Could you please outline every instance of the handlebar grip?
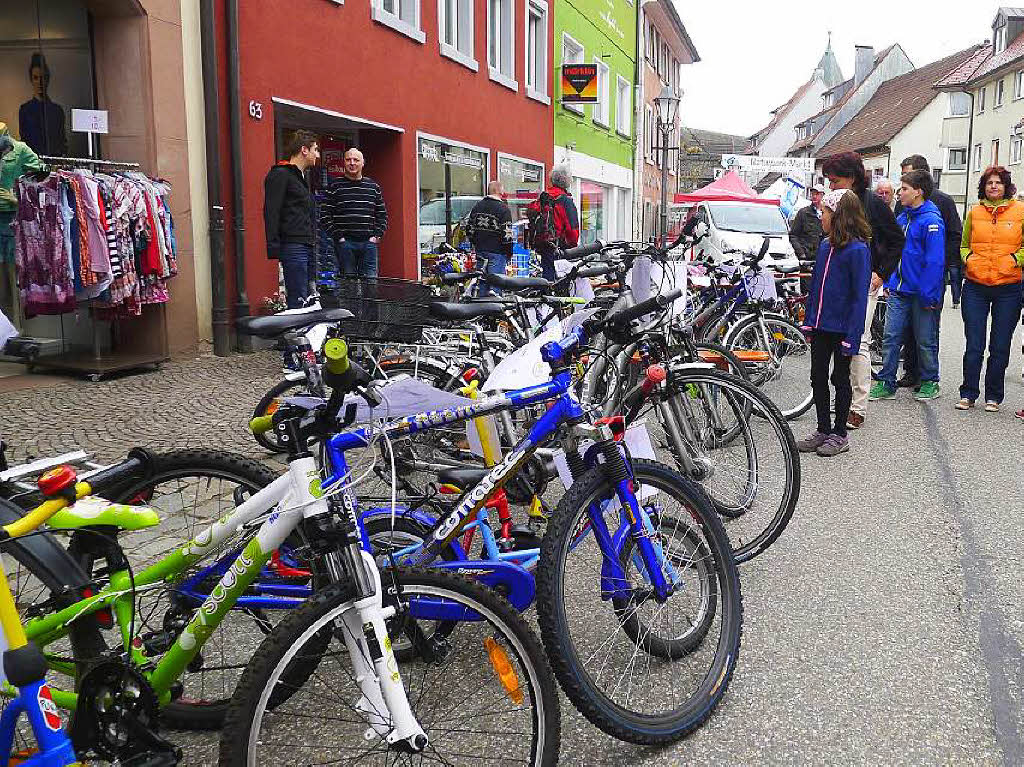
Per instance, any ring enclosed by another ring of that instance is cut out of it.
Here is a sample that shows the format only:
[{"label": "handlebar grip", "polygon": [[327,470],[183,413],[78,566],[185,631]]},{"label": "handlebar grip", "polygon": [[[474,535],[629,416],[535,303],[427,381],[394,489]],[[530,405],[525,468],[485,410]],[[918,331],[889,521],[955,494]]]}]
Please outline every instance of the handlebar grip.
[{"label": "handlebar grip", "polygon": [[153,460],[149,452],[141,448],[133,448],[126,459],[120,463],[89,476],[86,480],[93,494],[101,494],[106,490],[127,480],[146,477],[150,474]]},{"label": "handlebar grip", "polygon": [[680,287],[667,294],[654,296],[640,303],[616,313],[606,318],[603,324],[624,324],[657,310],[664,308],[682,296],[684,292]]},{"label": "handlebar grip", "polygon": [[560,255],[567,260],[577,260],[586,256],[600,252],[605,246],[602,240],[598,240],[594,242],[586,245],[581,245],[560,251]]},{"label": "handlebar grip", "polygon": [[273,428],[273,416],[259,416],[250,420],[249,425],[251,432],[255,435],[257,435],[265,433]]},{"label": "handlebar grip", "polygon": [[584,278],[603,276],[616,271],[616,267],[611,265],[603,265],[601,266],[594,266],[581,269],[575,273],[577,277],[586,277]]},{"label": "handlebar grip", "polygon": [[340,338],[330,338],[324,343],[323,352],[326,360],[325,365],[328,372],[337,375],[343,375],[349,369],[350,363],[348,357],[348,347],[345,341]]}]

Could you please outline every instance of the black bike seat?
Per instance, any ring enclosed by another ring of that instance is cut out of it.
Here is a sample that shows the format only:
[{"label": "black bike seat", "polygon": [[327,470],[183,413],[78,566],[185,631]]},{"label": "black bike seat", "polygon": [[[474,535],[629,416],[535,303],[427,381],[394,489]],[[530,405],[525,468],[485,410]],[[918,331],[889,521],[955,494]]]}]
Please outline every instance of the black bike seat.
[{"label": "black bike seat", "polygon": [[266,316],[251,316],[240,318],[235,322],[236,331],[244,335],[250,335],[262,338],[274,338],[287,332],[323,323],[330,323],[351,318],[355,315],[346,309],[335,308],[289,314],[278,314]]},{"label": "black bike seat", "polygon": [[551,288],[551,282],[543,278],[535,277],[511,277],[499,274],[489,273],[484,275],[485,281],[489,284],[502,289],[513,290],[547,288]]},{"label": "black bike seat", "polygon": [[430,303],[430,314],[437,318],[453,320],[467,320],[481,317],[504,316],[505,308],[502,304],[493,302],[467,303],[442,302],[438,301]]},{"label": "black bike seat", "polygon": [[440,483],[453,485],[463,490],[467,489],[474,486],[486,476],[490,470],[486,468],[468,467],[452,467],[438,471],[437,478]]},{"label": "black bike seat", "polygon": [[441,278],[442,283],[448,285],[463,283],[473,278],[480,276],[480,271],[466,271],[464,272],[449,272],[442,275]]},{"label": "black bike seat", "polygon": [[780,274],[791,274],[798,273],[803,271],[803,267],[799,266],[777,266],[773,267],[774,271]]}]

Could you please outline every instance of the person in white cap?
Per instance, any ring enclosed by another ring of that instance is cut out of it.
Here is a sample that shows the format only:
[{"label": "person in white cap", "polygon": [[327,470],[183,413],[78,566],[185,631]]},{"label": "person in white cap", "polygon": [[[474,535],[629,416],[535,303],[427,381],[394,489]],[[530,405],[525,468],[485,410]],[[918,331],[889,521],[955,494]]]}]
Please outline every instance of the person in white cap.
[{"label": "person in white cap", "polygon": [[[871,230],[858,196],[849,190],[837,189],[825,194],[822,201],[822,224],[826,236],[818,251],[808,295],[803,329],[811,338],[811,381],[817,417],[817,430],[796,443],[800,452],[814,452],[821,456],[832,457],[848,450],[847,421],[853,394],[850,373],[851,360],[858,352],[864,329],[871,273],[871,256],[869,245]],[[835,390],[835,416],[832,420],[830,380]]]},{"label": "person in white cap", "polygon": [[789,238],[798,259],[805,260],[814,260],[824,234],[821,222],[821,213],[822,199],[826,190],[821,184],[814,184],[810,190],[811,205],[804,206],[795,215],[790,227]]}]

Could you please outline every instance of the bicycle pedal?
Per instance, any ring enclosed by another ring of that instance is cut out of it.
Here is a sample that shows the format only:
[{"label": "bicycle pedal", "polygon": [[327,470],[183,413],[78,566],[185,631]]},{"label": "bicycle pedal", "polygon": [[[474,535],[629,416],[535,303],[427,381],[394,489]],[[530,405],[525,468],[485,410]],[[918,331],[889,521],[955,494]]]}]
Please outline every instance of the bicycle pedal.
[{"label": "bicycle pedal", "polygon": [[121,767],[176,767],[181,761],[181,750],[176,748],[174,752],[160,752],[141,754],[120,761]]}]

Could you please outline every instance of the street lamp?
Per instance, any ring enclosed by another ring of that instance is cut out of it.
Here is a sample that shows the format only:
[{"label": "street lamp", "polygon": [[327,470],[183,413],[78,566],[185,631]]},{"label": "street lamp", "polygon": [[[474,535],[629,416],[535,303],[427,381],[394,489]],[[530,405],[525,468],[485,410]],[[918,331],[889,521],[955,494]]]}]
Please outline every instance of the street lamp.
[{"label": "street lamp", "polygon": [[676,119],[680,98],[669,86],[665,84],[659,96],[654,99],[657,110],[657,129],[660,135],[661,145],[653,149],[662,151],[661,186],[660,234],[663,246],[667,241],[667,203],[669,150],[678,148],[669,146],[670,134]]}]

